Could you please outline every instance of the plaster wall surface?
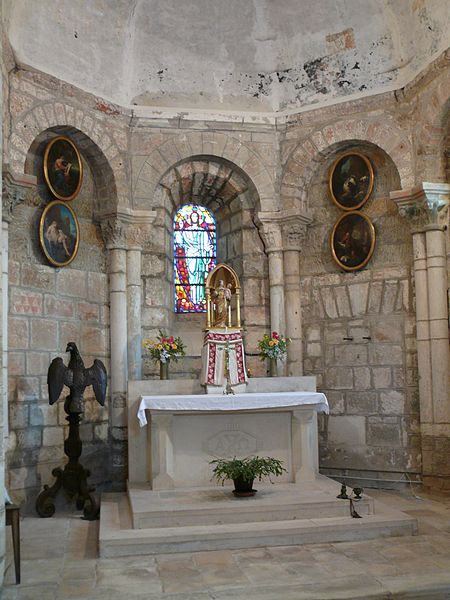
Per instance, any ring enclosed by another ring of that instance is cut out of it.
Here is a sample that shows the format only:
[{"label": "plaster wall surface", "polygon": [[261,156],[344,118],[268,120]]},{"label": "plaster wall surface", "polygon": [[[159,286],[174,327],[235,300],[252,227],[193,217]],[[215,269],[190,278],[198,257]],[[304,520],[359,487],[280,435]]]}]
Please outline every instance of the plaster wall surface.
[{"label": "plaster wall surface", "polygon": [[449,45],[450,6],[439,0],[386,0],[365,3],[363,11],[359,0],[345,2],[302,0],[261,1],[231,0],[225,4],[217,0],[197,0],[194,4],[171,0],[162,4],[156,0],[121,0],[109,3],[99,0],[89,2],[62,0],[56,5],[28,0],[7,0],[5,4],[8,32],[18,63],[37,69],[101,97],[122,105],[141,105],[262,111],[276,111],[371,94],[403,86]]}]

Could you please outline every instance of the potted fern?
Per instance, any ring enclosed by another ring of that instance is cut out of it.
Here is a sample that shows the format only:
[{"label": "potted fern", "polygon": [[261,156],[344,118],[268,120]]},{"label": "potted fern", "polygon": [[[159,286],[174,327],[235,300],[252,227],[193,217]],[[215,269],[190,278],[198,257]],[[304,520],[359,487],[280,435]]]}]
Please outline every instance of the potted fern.
[{"label": "potted fern", "polygon": [[256,478],[261,481],[263,477],[279,476],[287,470],[282,466],[282,461],[271,457],[266,457],[253,456],[240,459],[235,458],[231,459],[216,459],[209,462],[213,466],[213,478],[223,485],[226,480],[233,480],[235,488],[232,493],[237,496],[252,496],[257,492],[253,488],[253,483]]}]

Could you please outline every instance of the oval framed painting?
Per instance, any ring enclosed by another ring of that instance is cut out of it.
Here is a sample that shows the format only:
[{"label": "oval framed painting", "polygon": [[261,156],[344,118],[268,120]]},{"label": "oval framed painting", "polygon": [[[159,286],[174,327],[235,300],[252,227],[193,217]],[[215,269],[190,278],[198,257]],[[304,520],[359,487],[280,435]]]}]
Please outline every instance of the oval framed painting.
[{"label": "oval framed painting", "polygon": [[329,188],[332,200],[340,208],[347,211],[357,210],[362,207],[367,201],[373,189],[374,179],[373,167],[370,161],[365,155],[355,152],[349,152],[337,158],[330,169],[329,182]]},{"label": "oval framed painting", "polygon": [[51,193],[57,198],[61,200],[69,201],[76,197],[79,192],[82,183],[83,171],[81,157],[78,150],[73,142],[68,138],[64,136],[59,136],[51,139],[45,150],[44,157],[44,174],[45,180],[50,189]]},{"label": "oval framed painting", "polygon": [[39,237],[42,250],[47,259],[53,266],[60,267],[66,266],[72,262],[77,254],[79,243],[79,226],[77,218],[72,208],[67,203],[56,200],[49,203],[44,210],[39,223]]},{"label": "oval framed painting", "polygon": [[333,258],[340,268],[347,271],[355,271],[364,267],[369,261],[373,253],[375,247],[376,235],[375,229],[369,218],[364,214],[358,211],[344,213],[335,224],[331,233],[330,240],[331,251]]}]

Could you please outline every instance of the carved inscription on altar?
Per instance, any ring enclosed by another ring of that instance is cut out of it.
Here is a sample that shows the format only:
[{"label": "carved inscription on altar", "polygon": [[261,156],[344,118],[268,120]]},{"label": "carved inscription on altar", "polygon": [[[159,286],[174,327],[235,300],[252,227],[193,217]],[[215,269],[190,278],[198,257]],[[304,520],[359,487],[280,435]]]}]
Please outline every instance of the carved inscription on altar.
[{"label": "carved inscription on altar", "polygon": [[216,433],[203,444],[205,452],[213,456],[223,458],[231,458],[235,456],[246,456],[255,453],[258,449],[258,440],[252,435],[239,429],[238,423],[230,423],[227,429]]}]

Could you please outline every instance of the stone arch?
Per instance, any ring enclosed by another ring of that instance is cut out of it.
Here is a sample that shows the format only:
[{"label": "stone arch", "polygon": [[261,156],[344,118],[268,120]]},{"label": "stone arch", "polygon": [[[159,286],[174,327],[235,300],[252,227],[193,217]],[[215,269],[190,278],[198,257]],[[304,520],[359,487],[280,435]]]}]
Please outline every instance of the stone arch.
[{"label": "stone arch", "polygon": [[[380,147],[367,141],[355,140],[342,142],[337,142],[329,146],[317,156],[312,164],[314,168],[308,187],[308,209],[313,221],[308,231],[308,253],[303,253],[302,260],[303,272],[319,272],[323,269],[328,272],[336,272],[336,266],[329,251],[330,233],[333,226],[343,213],[342,209],[334,204],[329,193],[329,175],[331,166],[338,156],[352,150],[358,151],[369,157],[374,173],[374,185],[369,198],[359,210],[368,216],[377,230],[377,239],[381,242],[376,245],[375,253],[365,269],[380,268],[395,263],[401,255],[402,265],[410,265],[412,258],[412,247],[408,228],[403,219],[399,216],[396,204],[389,197],[390,191],[400,189],[401,185],[400,175],[396,165],[390,156]],[[396,255],[392,248],[403,239],[400,254]]]},{"label": "stone arch", "polygon": [[[151,206],[158,214],[153,226],[151,238],[146,245],[143,256],[145,293],[142,323],[146,336],[154,336],[159,327],[188,336],[190,341],[190,357],[184,360],[180,368],[187,368],[189,375],[201,369],[200,355],[203,337],[201,332],[205,319],[205,314],[174,313],[173,307],[174,291],[173,266],[173,217],[177,209],[188,201],[195,201],[213,210],[217,225],[217,261],[226,263],[236,271],[244,288],[242,311],[251,344],[257,345],[255,341],[261,330],[269,326],[268,288],[266,283],[268,270],[267,258],[255,220],[256,213],[261,210],[262,200],[251,176],[238,165],[223,157],[210,153],[191,155],[173,162],[168,168],[161,169],[162,174],[153,180],[153,185],[147,184],[152,193],[143,198],[146,207]],[[152,374],[153,365],[144,363],[144,373]]]},{"label": "stone arch", "polygon": [[58,135],[64,135],[73,140],[88,163],[93,175],[97,193],[94,199],[94,212],[99,214],[103,211],[114,210],[117,205],[117,189],[113,170],[100,148],[87,136],[82,131],[66,126],[58,126],[47,129],[39,134],[33,141],[28,151],[25,161],[24,172],[31,175],[36,175],[38,187],[40,194],[51,199],[43,179],[43,157],[46,146],[50,139]]},{"label": "stone arch", "polygon": [[[172,166],[161,179],[158,188],[163,189],[163,195],[155,194],[154,207],[171,223],[176,210],[187,202],[196,201],[211,210],[217,220],[218,255],[223,259],[231,260],[239,255],[238,264],[232,263],[241,277],[243,273],[242,257],[246,238],[256,233],[255,217],[260,208],[260,199],[256,188],[249,176],[238,166],[225,159],[208,156],[192,156]],[[235,239],[238,235],[240,239],[239,243]],[[167,234],[172,235],[171,228]]]},{"label": "stone arch", "polygon": [[[255,223],[256,214],[261,210],[261,201],[255,185],[248,175],[240,167],[226,159],[208,155],[195,155],[177,162],[162,176],[155,191],[152,203],[153,208],[157,210],[158,216],[155,226],[164,227],[166,237],[172,238],[172,219],[177,209],[187,202],[195,201],[211,210],[217,220],[218,254],[223,260],[240,255],[239,266],[234,265],[240,275],[242,275],[242,254],[246,245],[245,240],[254,248],[255,244],[249,242],[249,238],[256,234],[259,239],[259,233]],[[240,242],[232,240],[233,234],[240,237]],[[240,251],[236,248],[240,244]]]},{"label": "stone arch", "polygon": [[140,157],[133,165],[133,186],[132,191],[135,208],[151,208],[158,184],[173,167],[197,156],[210,159],[217,162],[228,161],[243,172],[254,186],[260,200],[262,210],[272,210],[275,197],[275,174],[271,166],[266,165],[262,157],[237,137],[217,132],[191,132],[174,136],[153,149],[150,155]]},{"label": "stone arch", "polygon": [[384,153],[392,159],[398,171],[403,188],[413,187],[414,183],[414,172],[413,155],[411,138],[404,133],[392,120],[383,123],[352,119],[341,120],[317,130],[295,147],[290,154],[283,169],[281,188],[281,207],[287,209],[297,209],[305,212],[309,209],[307,195],[308,190],[318,162],[327,156],[339,144],[343,146],[357,146],[361,144],[369,143],[380,148]]},{"label": "stone arch", "polygon": [[166,193],[173,208],[176,209],[183,204],[192,199],[199,199],[214,211],[224,207],[239,196],[245,208],[260,210],[260,199],[256,188],[249,176],[236,165],[225,159],[208,156],[200,156],[196,155],[183,160],[174,165],[164,174],[159,183]]},{"label": "stone arch", "polygon": [[110,203],[114,202],[114,209],[118,204],[126,206],[128,202],[128,185],[125,167],[126,162],[123,153],[126,148],[126,137],[120,129],[108,127],[99,119],[69,105],[58,102],[51,102],[40,104],[21,114],[11,130],[10,147],[11,167],[16,173],[29,172],[30,166],[30,156],[42,140],[56,134],[65,134],[72,138],[77,144],[90,163],[99,186],[99,196],[104,194],[110,208]]}]

